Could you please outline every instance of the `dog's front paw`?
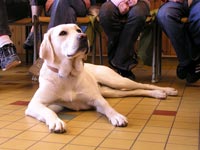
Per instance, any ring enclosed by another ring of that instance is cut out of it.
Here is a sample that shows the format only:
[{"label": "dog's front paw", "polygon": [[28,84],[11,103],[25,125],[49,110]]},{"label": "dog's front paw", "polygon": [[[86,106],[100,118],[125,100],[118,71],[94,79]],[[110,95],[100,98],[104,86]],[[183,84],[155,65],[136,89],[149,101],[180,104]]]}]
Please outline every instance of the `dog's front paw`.
[{"label": "dog's front paw", "polygon": [[118,113],[117,113],[114,115],[109,119],[112,124],[113,125],[117,127],[124,127],[128,125],[128,122],[126,117]]},{"label": "dog's front paw", "polygon": [[67,132],[66,131],[66,124],[64,123],[65,122],[60,119],[59,118],[55,119],[55,120],[48,123],[49,129],[50,132],[61,133]]}]

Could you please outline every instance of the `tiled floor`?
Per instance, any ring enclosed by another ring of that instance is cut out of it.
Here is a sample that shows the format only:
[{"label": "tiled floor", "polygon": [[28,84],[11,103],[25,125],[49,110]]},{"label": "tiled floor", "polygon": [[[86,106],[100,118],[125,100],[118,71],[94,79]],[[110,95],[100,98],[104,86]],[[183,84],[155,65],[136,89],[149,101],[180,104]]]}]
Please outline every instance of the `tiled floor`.
[{"label": "tiled floor", "polygon": [[[186,85],[184,81],[177,79],[175,73],[175,69],[177,64],[176,60],[171,58],[172,59],[163,59],[162,80],[156,85],[165,86],[171,86],[177,88],[179,92],[178,97],[173,97],[169,96],[166,100],[162,100],[145,97],[137,97],[115,98],[107,99],[112,106],[121,113],[127,116],[129,123],[127,127],[113,127],[104,116],[92,110],[88,111],[78,111],[80,112],[69,111],[59,114],[62,119],[67,123],[68,131],[63,134],[59,134],[49,133],[48,129],[45,124],[23,114],[29,101],[38,87],[37,83],[31,81],[31,76],[27,73],[28,67],[23,65],[7,72],[0,72],[0,150],[42,150],[46,149],[51,150],[200,150],[200,144],[199,140],[200,130],[200,86],[196,86]],[[135,70],[136,80],[140,82],[151,83],[151,67],[144,66],[140,63]]]}]

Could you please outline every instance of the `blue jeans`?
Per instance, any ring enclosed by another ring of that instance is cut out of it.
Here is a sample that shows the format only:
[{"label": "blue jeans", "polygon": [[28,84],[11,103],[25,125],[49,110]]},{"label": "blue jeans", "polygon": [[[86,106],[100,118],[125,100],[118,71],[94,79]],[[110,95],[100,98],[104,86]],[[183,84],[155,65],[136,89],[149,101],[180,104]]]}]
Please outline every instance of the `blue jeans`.
[{"label": "blue jeans", "polygon": [[149,15],[149,10],[150,12],[148,5],[143,1],[139,0],[137,4],[131,8],[129,12],[125,15],[121,15],[117,7],[111,2],[110,1],[106,2],[101,6],[99,16],[100,20],[100,24],[101,24],[108,38],[108,58],[110,63],[119,69],[130,71],[135,64],[134,55],[134,44],[136,41],[145,24],[146,17]]},{"label": "blue jeans", "polygon": [[[200,12],[199,14],[200,7],[200,0],[193,0],[193,1],[192,5],[188,8],[187,3],[182,3],[168,2],[161,6],[158,12],[157,16],[158,22],[163,30],[169,38],[176,52],[180,66],[186,66],[200,58]],[[182,23],[181,20],[182,17],[188,17],[189,23]]]}]

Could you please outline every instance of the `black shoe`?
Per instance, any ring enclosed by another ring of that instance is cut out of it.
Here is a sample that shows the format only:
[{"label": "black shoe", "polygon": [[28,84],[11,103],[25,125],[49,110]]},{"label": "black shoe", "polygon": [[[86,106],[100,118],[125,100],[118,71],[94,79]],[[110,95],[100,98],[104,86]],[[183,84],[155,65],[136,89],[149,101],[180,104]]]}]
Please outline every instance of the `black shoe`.
[{"label": "black shoe", "polygon": [[14,44],[10,43],[11,44],[7,44],[0,48],[0,65],[2,70],[5,71],[20,64],[21,62],[17,54],[16,53],[16,46],[15,48]]},{"label": "black shoe", "polygon": [[[131,80],[135,80],[136,77],[135,76],[132,72],[133,71],[129,71],[121,69],[120,69],[110,61],[109,62],[110,66],[116,70],[118,74],[119,74],[124,77],[129,78]],[[135,61],[136,63],[131,66],[135,66],[133,68],[137,65],[138,61],[137,63],[137,60]]]},{"label": "black shoe", "polygon": [[186,79],[187,83],[193,83],[197,82],[200,78],[200,63],[197,64],[192,67],[190,67],[190,69],[187,75]]},{"label": "black shoe", "polygon": [[185,79],[187,75],[189,70],[188,67],[184,66],[182,66],[178,65],[176,71],[176,73],[178,78],[183,80],[184,79]]},{"label": "black shoe", "polygon": [[26,41],[24,43],[23,48],[27,50],[35,48],[34,47],[34,33],[32,32],[31,31],[26,39]]},{"label": "black shoe", "polygon": [[127,78],[131,80],[135,80],[136,77],[135,76],[132,72],[133,71],[129,71],[118,69],[117,68],[117,73],[118,73],[122,76]]}]

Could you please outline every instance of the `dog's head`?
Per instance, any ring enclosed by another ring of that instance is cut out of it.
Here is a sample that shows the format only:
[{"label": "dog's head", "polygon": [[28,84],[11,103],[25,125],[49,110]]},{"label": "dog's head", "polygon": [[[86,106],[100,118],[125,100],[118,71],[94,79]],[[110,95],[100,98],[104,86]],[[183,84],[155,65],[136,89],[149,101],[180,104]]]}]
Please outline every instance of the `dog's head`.
[{"label": "dog's head", "polygon": [[75,24],[62,24],[64,25],[59,25],[50,29],[46,34],[45,32],[44,38],[41,44],[40,49],[40,56],[46,63],[48,65],[57,69],[58,69],[59,75],[62,76],[67,76],[74,69],[78,71],[78,70],[82,69],[82,60],[87,57],[86,56],[88,52],[88,40],[86,34],[82,32],[80,28]]}]

